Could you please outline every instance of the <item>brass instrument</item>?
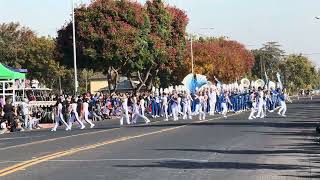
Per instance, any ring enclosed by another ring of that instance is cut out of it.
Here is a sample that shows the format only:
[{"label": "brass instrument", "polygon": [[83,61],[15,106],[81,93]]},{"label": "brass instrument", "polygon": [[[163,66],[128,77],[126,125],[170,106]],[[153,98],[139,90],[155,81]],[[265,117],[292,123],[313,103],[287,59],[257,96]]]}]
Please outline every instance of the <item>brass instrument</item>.
[{"label": "brass instrument", "polygon": [[255,87],[258,88],[259,87],[264,88],[265,84],[265,82],[261,79],[259,79],[255,81]]},{"label": "brass instrument", "polygon": [[241,81],[241,83],[242,87],[247,88],[251,87],[250,86],[250,80],[246,78],[243,78]]}]

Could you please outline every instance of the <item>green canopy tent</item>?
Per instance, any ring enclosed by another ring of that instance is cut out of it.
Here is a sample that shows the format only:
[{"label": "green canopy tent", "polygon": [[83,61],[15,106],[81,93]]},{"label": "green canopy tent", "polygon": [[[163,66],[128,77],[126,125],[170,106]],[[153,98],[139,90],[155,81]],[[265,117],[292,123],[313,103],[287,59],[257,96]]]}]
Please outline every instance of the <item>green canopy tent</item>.
[{"label": "green canopy tent", "polygon": [[25,79],[25,74],[23,73],[13,71],[9,69],[2,64],[0,62],[0,80],[12,80],[21,79]]},{"label": "green canopy tent", "polygon": [[[15,102],[16,99],[15,94],[16,87],[15,80],[25,80],[26,75],[23,73],[18,72],[11,69],[0,63],[0,85],[2,85],[2,96],[5,101],[7,95],[8,96],[13,98],[13,102]],[[24,90],[24,87],[23,88]]]}]

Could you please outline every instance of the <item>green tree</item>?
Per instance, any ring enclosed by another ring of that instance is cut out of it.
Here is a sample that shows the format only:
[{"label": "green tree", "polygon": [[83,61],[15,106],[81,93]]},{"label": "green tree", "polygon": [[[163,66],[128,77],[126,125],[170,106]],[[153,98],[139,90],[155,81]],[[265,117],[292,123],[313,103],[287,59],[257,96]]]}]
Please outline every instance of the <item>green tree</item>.
[{"label": "green tree", "polygon": [[288,55],[290,56],[286,57],[280,65],[281,75],[282,73],[284,83],[290,90],[296,92],[301,89],[312,88],[320,87],[319,86],[319,74],[315,66],[307,57],[300,55]]},{"label": "green tree", "polygon": [[[103,72],[107,74],[108,78],[109,89],[113,91],[117,89],[117,81],[120,74],[128,77],[132,83],[134,74],[140,82],[137,88],[137,92],[144,86],[151,87],[159,72],[164,71],[168,71],[177,66],[176,64],[182,59],[185,46],[185,42],[184,38],[187,21],[187,17],[185,13],[175,8],[166,7],[161,0],[152,1],[148,1],[146,6],[143,6],[139,3],[126,0],[101,0],[97,1],[93,1],[90,5],[77,8],[75,12],[76,20],[77,54],[78,64],[80,68],[84,68],[91,69],[95,72]],[[57,45],[58,57],[63,64],[71,67],[73,54],[72,49],[72,27],[70,22],[65,27],[58,31]]]},{"label": "green tree", "polygon": [[79,92],[82,93],[89,92],[90,90],[90,86],[89,81],[90,77],[94,76],[96,74],[91,70],[84,69],[79,72],[79,88],[80,86]]},{"label": "green tree", "polygon": [[254,55],[255,59],[255,63],[252,69],[252,75],[257,77],[260,78],[265,79],[265,72],[271,81],[272,80],[276,80],[276,74],[279,70],[279,65],[280,65],[285,53],[281,48],[281,46],[276,42],[266,42],[261,49],[257,49],[252,51]]},{"label": "green tree", "polygon": [[26,59],[26,48],[30,43],[32,39],[36,38],[36,36],[33,31],[26,27],[22,27],[19,23],[15,23],[11,22],[12,23],[4,23],[0,24],[0,58],[1,63],[4,63],[8,65],[16,67],[21,68]]},{"label": "green tree", "polygon": [[151,43],[152,58],[154,62],[151,68],[151,73],[148,84],[152,85],[155,77],[160,77],[160,84],[162,87],[166,87],[170,85],[179,83],[178,80],[174,74],[177,68],[182,66],[183,60],[185,54],[186,44],[186,27],[188,23],[188,18],[186,14],[182,10],[169,6],[165,6],[162,0],[151,0],[146,2],[147,9],[151,24],[151,31],[150,35]]},{"label": "green tree", "polygon": [[31,40],[29,44],[25,49],[25,60],[21,65],[25,68],[27,68],[29,72],[28,74],[28,78],[35,79],[39,80],[41,82],[45,82],[48,87],[53,88],[57,88],[59,76],[63,77],[66,70],[62,67],[59,64],[55,59],[54,53],[55,49],[55,43],[52,38],[42,37],[38,38],[36,37]]},{"label": "green tree", "polygon": [[[108,77],[109,90],[117,90],[117,81],[120,73],[126,75],[131,74],[133,69],[138,69],[145,66],[145,60],[148,59],[148,52],[145,48],[147,45],[145,41],[145,37],[148,33],[148,19],[141,4],[125,0],[116,1],[114,0],[93,1],[89,6],[81,6],[75,10],[76,21],[77,55],[79,68],[88,68],[96,71],[100,71],[106,73]],[[58,31],[57,46],[59,53],[61,62],[68,66],[72,66],[72,59],[73,55],[72,46],[72,24],[70,23],[65,27]]]},{"label": "green tree", "polygon": [[19,23],[0,24],[0,62],[14,67],[20,68],[24,68],[28,69],[27,78],[32,79],[38,79],[41,83],[45,83],[48,87],[53,88],[57,86],[58,75],[64,76],[64,68],[60,67],[59,63],[55,59],[54,53],[55,51],[55,42],[52,38],[48,37],[37,37],[33,31],[26,27],[21,26]]}]

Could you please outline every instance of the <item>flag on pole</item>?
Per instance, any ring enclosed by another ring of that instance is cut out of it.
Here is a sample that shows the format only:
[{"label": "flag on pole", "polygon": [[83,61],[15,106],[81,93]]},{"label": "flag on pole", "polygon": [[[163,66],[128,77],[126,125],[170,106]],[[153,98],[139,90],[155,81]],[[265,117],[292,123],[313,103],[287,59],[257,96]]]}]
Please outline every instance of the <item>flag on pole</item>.
[{"label": "flag on pole", "polygon": [[265,87],[268,88],[270,87],[268,87],[269,83],[269,79],[267,74],[265,70],[265,83],[266,81]]},{"label": "flag on pole", "polygon": [[277,72],[277,78],[280,85],[281,90],[283,87],[281,80],[281,77],[279,72]]}]

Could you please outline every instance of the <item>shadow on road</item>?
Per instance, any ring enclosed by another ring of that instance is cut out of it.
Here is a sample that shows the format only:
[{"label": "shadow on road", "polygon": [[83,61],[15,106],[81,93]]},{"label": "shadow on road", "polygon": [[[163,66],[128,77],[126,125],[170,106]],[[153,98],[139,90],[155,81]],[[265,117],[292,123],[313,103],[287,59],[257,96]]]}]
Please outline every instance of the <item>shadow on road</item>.
[{"label": "shadow on road", "polygon": [[225,126],[223,127],[230,126],[238,126],[257,127],[264,127],[283,128],[295,128],[300,129],[311,128],[315,128],[320,123],[316,122],[308,122],[310,123],[302,122],[267,122],[260,121],[262,122],[254,121],[251,122],[239,120],[227,120],[223,122],[213,122],[193,123],[185,123],[181,122],[177,123],[173,123],[159,124],[150,125],[130,126],[133,127],[167,127],[182,126],[186,125],[191,126]]},{"label": "shadow on road", "polygon": [[140,165],[118,165],[114,167],[123,168],[160,168],[181,169],[229,169],[248,170],[302,170],[310,168],[309,166],[296,165],[278,164],[263,164],[251,163],[229,162],[202,162],[182,161],[165,161],[161,162],[156,162],[152,164]]},{"label": "shadow on road", "polygon": [[320,179],[320,173],[316,173],[316,175],[304,175],[306,176],[300,175],[302,176],[298,175],[281,175],[285,177],[289,177],[294,178],[292,177],[297,178],[301,178],[312,179],[316,179],[314,178]]},{"label": "shadow on road", "polygon": [[280,154],[278,155],[285,154],[319,154],[319,151],[314,150],[316,151],[297,150],[293,150],[289,149],[285,150],[223,150],[205,149],[156,149],[154,150],[165,151],[173,151],[192,152],[203,152],[214,153],[225,154],[244,155],[254,155],[273,154],[273,155]]}]

